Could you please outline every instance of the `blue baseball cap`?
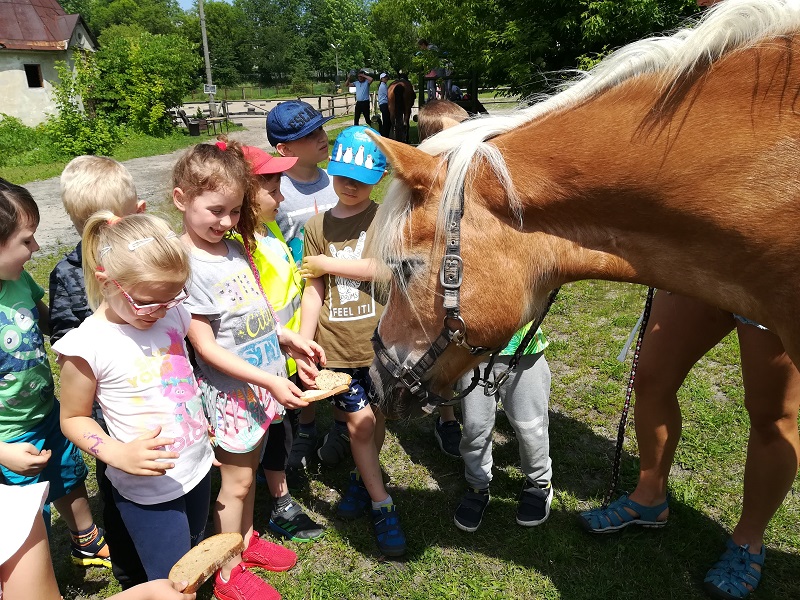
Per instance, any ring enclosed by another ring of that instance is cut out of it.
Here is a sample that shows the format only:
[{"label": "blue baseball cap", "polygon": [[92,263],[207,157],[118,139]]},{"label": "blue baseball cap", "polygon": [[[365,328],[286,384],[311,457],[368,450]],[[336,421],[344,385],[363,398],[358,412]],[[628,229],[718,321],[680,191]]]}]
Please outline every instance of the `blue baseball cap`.
[{"label": "blue baseball cap", "polygon": [[327,170],[330,175],[347,177],[366,184],[373,185],[379,181],[385,172],[387,164],[387,159],[371,137],[367,134],[367,130],[378,137],[379,133],[369,127],[361,126],[352,126],[341,132],[336,139],[332,151],[332,155]]},{"label": "blue baseball cap", "polygon": [[334,117],[325,117],[308,103],[298,100],[281,102],[268,113],[266,124],[267,136],[271,145],[276,147],[278,143],[292,142],[306,136]]}]

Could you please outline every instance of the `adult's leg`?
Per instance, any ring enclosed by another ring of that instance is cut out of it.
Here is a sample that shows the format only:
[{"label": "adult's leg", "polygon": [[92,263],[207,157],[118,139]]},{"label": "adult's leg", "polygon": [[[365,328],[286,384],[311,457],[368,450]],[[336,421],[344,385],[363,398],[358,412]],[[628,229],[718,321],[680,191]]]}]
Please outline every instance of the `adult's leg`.
[{"label": "adult's leg", "polygon": [[[635,423],[640,459],[640,474],[636,488],[629,496],[631,500],[645,506],[656,506],[666,500],[667,480],[681,432],[681,414],[676,394],[693,365],[734,328],[734,322],[731,314],[692,298],[659,291],[654,298],[651,315],[643,342],[634,387],[636,393],[635,412]],[[665,510],[658,519],[666,519],[669,510]]]},{"label": "adult's leg", "polygon": [[781,504],[792,485],[797,473],[800,454],[800,442],[797,422],[800,403],[800,374],[786,353],[780,340],[775,334],[737,321],[737,327],[740,343],[746,407],[750,416],[751,426],[745,469],[743,506],[741,517],[732,534],[734,542],[739,545],[749,544],[751,553],[760,551],[766,526]]},{"label": "adult's leg", "polygon": [[389,104],[380,104],[379,107],[382,115],[381,128],[380,134],[384,137],[388,137],[390,133],[391,129],[391,117],[389,108]]}]

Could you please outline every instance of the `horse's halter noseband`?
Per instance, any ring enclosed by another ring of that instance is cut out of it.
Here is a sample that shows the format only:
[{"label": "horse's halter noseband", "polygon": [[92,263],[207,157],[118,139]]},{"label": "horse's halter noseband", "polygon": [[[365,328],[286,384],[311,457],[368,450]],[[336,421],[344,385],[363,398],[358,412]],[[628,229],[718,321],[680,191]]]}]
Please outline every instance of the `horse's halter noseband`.
[{"label": "horse's halter noseband", "polygon": [[[546,309],[528,331],[512,357],[508,367],[491,382],[488,378],[495,358],[502,349],[471,345],[466,341],[467,326],[460,313],[460,289],[463,278],[463,261],[461,257],[460,228],[464,210],[464,190],[462,186],[459,196],[458,207],[449,209],[446,223],[445,244],[445,253],[442,259],[439,275],[443,291],[443,306],[446,312],[441,333],[417,361],[411,365],[407,360],[400,364],[390,355],[376,327],[372,340],[376,358],[393,379],[393,387],[399,383],[416,398],[426,403],[423,410],[432,409],[441,404],[459,400],[467,395],[480,383],[486,395],[491,396],[504,384],[510,374],[516,367],[523,353],[533,338],[555,297],[557,289],[551,292]],[[445,398],[431,391],[425,384],[425,378],[437,360],[451,343],[466,350],[472,355],[492,354],[482,379],[478,367],[474,368],[472,380],[467,388],[449,398]]]}]

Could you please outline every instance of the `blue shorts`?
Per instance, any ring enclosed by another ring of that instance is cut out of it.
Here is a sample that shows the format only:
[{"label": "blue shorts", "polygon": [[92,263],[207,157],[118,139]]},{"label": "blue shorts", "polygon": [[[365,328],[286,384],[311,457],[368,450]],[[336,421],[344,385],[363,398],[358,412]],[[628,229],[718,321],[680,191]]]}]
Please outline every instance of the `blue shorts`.
[{"label": "blue shorts", "polygon": [[49,449],[52,454],[45,468],[35,476],[26,476],[20,475],[0,465],[0,480],[9,485],[29,485],[46,480],[51,484],[45,505],[68,494],[86,479],[88,470],[79,449],[64,436],[60,428],[60,404],[55,400],[53,410],[30,431],[10,440],[5,443],[30,443],[40,450]]},{"label": "blue shorts", "polygon": [[352,378],[349,391],[344,393],[333,396],[330,400],[333,406],[345,412],[354,413],[366,408],[373,401],[372,382],[369,373],[369,367],[351,368],[337,368],[331,369],[332,371],[350,374]]}]

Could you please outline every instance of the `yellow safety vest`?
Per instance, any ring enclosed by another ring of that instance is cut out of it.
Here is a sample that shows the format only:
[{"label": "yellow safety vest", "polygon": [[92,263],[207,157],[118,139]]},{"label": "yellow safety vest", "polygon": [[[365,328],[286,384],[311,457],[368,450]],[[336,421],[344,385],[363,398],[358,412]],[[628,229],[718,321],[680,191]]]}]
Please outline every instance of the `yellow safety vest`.
[{"label": "yellow safety vest", "polygon": [[[275,222],[265,223],[269,230],[282,246],[283,254],[278,254],[264,243],[258,243],[253,253],[253,260],[259,273],[264,292],[276,315],[281,327],[285,327],[298,333],[300,326],[300,311],[303,282],[293,258],[280,230]],[[289,375],[296,373],[296,364],[292,358],[287,357],[287,370]]]}]

